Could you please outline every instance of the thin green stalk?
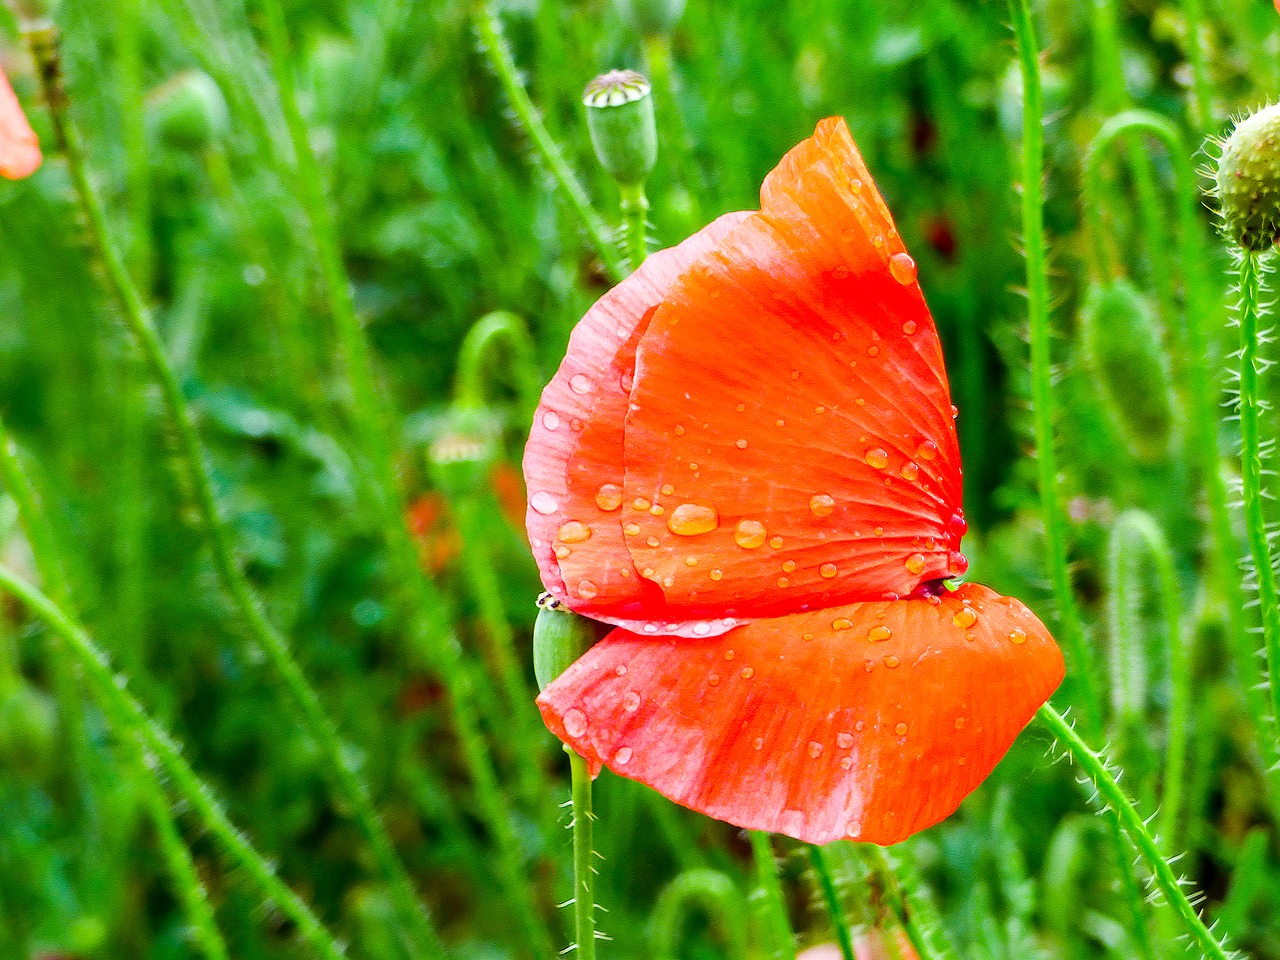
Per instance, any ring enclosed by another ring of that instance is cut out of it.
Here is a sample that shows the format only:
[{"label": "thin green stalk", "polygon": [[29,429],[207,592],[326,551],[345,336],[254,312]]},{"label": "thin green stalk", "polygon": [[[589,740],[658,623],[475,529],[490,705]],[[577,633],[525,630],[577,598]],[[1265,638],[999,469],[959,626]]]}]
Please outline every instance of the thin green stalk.
[{"label": "thin green stalk", "polygon": [[644,190],[644,184],[640,184],[620,186],[621,202],[621,210],[623,215],[626,247],[632,271],[638,269],[647,256],[647,226],[646,222],[649,203]]},{"label": "thin green stalk", "polygon": [[575,957],[579,960],[594,960],[596,935],[595,920],[593,831],[594,819],[592,808],[592,782],[585,758],[567,747],[571,769],[573,850],[574,854],[574,879]]},{"label": "thin green stalk", "polygon": [[441,946],[386,833],[371,798],[337,732],[289,649],[288,641],[266,617],[235,556],[232,537],[220,515],[198,435],[183,393],[161,346],[148,311],[113,242],[100,199],[90,179],[78,131],[70,120],[68,99],[62,82],[55,27],[51,25],[26,32],[60,144],[63,148],[90,235],[124,319],[158,385],[178,441],[179,455],[188,473],[219,576],[253,636],[280,677],[306,728],[326,761],[325,767],[368,841],[379,870],[390,885],[401,918],[423,949],[441,956]]},{"label": "thin green stalk", "polygon": [[664,888],[655,905],[651,921],[652,954],[655,960],[676,960],[686,912],[690,905],[698,905],[711,918],[717,920],[725,938],[724,951],[728,960],[747,960],[748,908],[737,886],[729,876],[717,870],[694,869],[682,872]]},{"label": "thin green stalk", "polygon": [[1239,401],[1242,468],[1242,486],[1246,529],[1261,608],[1261,615],[1273,720],[1280,735],[1280,680],[1276,677],[1280,667],[1280,602],[1264,513],[1259,417],[1262,409],[1258,376],[1259,320],[1261,284],[1259,273],[1258,254],[1241,249],[1237,252],[1239,267],[1240,383]]},{"label": "thin green stalk", "polygon": [[[500,849],[495,868],[535,956],[548,958],[552,952],[550,935],[534,904],[532,892],[521,875],[522,855],[470,695],[469,683],[448,638],[447,606],[426,578],[404,518],[404,502],[395,465],[395,447],[389,411],[379,392],[369,346],[355,309],[334,221],[324,194],[323,182],[306,124],[297,104],[282,8],[277,0],[263,0],[261,7],[272,67],[295,155],[294,187],[309,219],[345,365],[354,418],[373,479],[372,495],[378,510],[395,583],[404,591],[412,648],[432,661],[448,690],[453,723],[484,818]],[[410,888],[402,873],[403,883],[396,883],[399,904],[407,908]],[[420,914],[421,933],[427,932],[425,914]]]},{"label": "thin green stalk", "polygon": [[261,891],[298,928],[299,935],[325,960],[341,960],[344,952],[302,899],[280,880],[271,865],[229,820],[210,788],[198,778],[183,757],[180,746],[146,712],[117,676],[106,656],[83,629],[77,626],[57,604],[6,568],[0,566],[0,586],[11,593],[59,635],[78,662],[113,726],[124,737],[133,737],[152,755],[167,777],[169,788],[189,806],[206,830]]},{"label": "thin green stalk", "polygon": [[537,110],[520,80],[514,59],[502,33],[501,22],[489,3],[477,0],[474,10],[476,26],[486,55],[523,129],[552,175],[615,281],[621,280],[625,272],[624,266],[610,237],[608,228],[592,207],[586,193],[571,170],[558,145],[548,132]]},{"label": "thin green stalk", "polygon": [[796,960],[794,936],[784,901],[770,835],[762,831],[747,830],[752,849],[758,884],[763,896],[763,908],[768,940],[773,941],[767,953],[778,960]]},{"label": "thin green stalk", "polygon": [[1155,884],[1186,928],[1187,932],[1204,955],[1215,960],[1227,960],[1235,955],[1224,947],[1200,918],[1184,890],[1182,884],[1146,827],[1145,822],[1124,793],[1104,759],[1087,744],[1067,721],[1052,706],[1045,704],[1036,715],[1038,720],[1079,765],[1096,789],[1098,798],[1112,813],[1152,872]]},{"label": "thin green stalk", "polygon": [[828,910],[837,942],[844,960],[856,960],[853,942],[847,915],[842,904],[833,873],[821,847],[810,844],[808,848],[810,859]]},{"label": "thin green stalk", "polygon": [[1186,35],[1186,50],[1192,73],[1192,86],[1196,111],[1196,126],[1202,138],[1208,138],[1216,132],[1216,122],[1213,114],[1211,88],[1200,34],[1203,13],[1202,0],[1182,0],[1182,9]]},{"label": "thin green stalk", "polygon": [[485,405],[487,362],[492,348],[503,342],[510,354],[509,369],[514,373],[522,417],[525,423],[530,422],[540,401],[543,383],[537,364],[536,347],[525,323],[519,316],[509,311],[497,310],[484,315],[469,329],[459,349],[457,364],[457,380],[454,393],[456,405],[475,410]]},{"label": "thin green stalk", "polygon": [[937,936],[943,927],[933,904],[929,903],[918,888],[919,880],[906,862],[895,866],[885,849],[875,844],[858,844],[859,848],[877,880],[880,892],[899,925],[905,932],[919,960],[949,960],[955,953],[949,943],[937,943]]},{"label": "thin green stalk", "polygon": [[1026,263],[1031,362],[1031,377],[1038,478],[1049,566],[1062,632],[1089,729],[1095,731],[1101,720],[1102,710],[1091,657],[1075,598],[1068,564],[1065,514],[1059,490],[1054,438],[1055,404],[1052,385],[1048,279],[1043,217],[1042,179],[1043,173],[1043,104],[1038,61],[1039,50],[1027,0],[1009,0],[1022,72],[1024,95],[1022,162],[1022,217]]}]

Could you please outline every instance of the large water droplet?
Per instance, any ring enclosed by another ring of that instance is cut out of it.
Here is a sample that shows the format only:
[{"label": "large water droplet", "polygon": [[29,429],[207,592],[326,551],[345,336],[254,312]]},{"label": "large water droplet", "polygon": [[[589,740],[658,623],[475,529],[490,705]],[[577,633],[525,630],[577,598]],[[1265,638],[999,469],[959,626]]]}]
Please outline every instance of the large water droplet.
[{"label": "large water droplet", "polygon": [[782,567],[783,571],[787,573],[795,572],[794,571],[797,565],[795,561],[789,559],[783,562]]},{"label": "large water droplet", "polygon": [[754,549],[763,545],[767,537],[767,531],[763,523],[755,520],[744,519],[738,523],[735,531],[734,538],[737,545],[745,549]]},{"label": "large water droplet", "polygon": [[821,565],[819,572],[821,577],[825,579],[831,579],[837,576],[838,572],[837,566],[833,563],[828,562]]},{"label": "large water droplet", "polygon": [[558,508],[558,502],[554,496],[547,492],[543,491],[538,491],[533,494],[530,499],[530,506],[536,512],[543,515],[550,515],[556,512]]},{"label": "large water droplet", "polygon": [[580,373],[572,376],[569,381],[570,388],[575,394],[584,395],[588,393],[593,389],[593,385],[590,379],[585,375]]},{"label": "large water droplet", "polygon": [[869,640],[873,642],[883,642],[891,638],[891,633],[890,629],[882,625],[873,627],[869,630],[867,635]]},{"label": "large water droplet", "polygon": [[923,572],[926,564],[924,556],[918,552],[909,556],[904,563],[905,568],[912,574],[919,574]]},{"label": "large water droplet", "polygon": [[888,455],[886,451],[880,448],[872,448],[867,450],[864,456],[865,462],[875,469],[884,469],[888,464]]},{"label": "large water droplet", "polygon": [[931,461],[937,457],[938,451],[937,443],[927,439],[920,442],[917,448],[916,455],[920,460]]},{"label": "large water droplet", "polygon": [[542,420],[544,427],[551,432],[557,430],[561,422],[560,416],[554,411],[547,411],[543,415]]},{"label": "large water droplet", "polygon": [[901,477],[909,482],[913,482],[917,480],[919,476],[919,466],[912,461],[906,461],[903,465],[900,471]]},{"label": "large water droplet", "polygon": [[953,617],[953,621],[954,625],[962,629],[967,629],[975,624],[978,619],[978,613],[970,607],[962,607]]},{"label": "large water droplet", "polygon": [[968,561],[964,554],[953,551],[948,554],[948,572],[953,576],[959,576],[964,574],[968,569]]},{"label": "large water droplet", "polygon": [[629,762],[633,755],[633,749],[627,746],[623,746],[616,751],[614,758],[614,762],[620,766],[624,766]]},{"label": "large water droplet", "polygon": [[849,629],[853,626],[852,621],[847,618],[838,618],[832,621],[832,629],[836,631],[840,631]]},{"label": "large water droplet", "polygon": [[585,714],[580,710],[576,708],[570,708],[564,715],[563,721],[566,733],[572,737],[581,737],[586,731],[588,726],[588,722]]},{"label": "large water droplet", "polygon": [[895,725],[895,733],[899,736],[905,736],[908,731],[908,725],[904,722],[900,722]]},{"label": "large water droplet", "polygon": [[1010,641],[1015,644],[1020,644],[1025,643],[1027,636],[1026,632],[1020,628],[1015,628],[1010,632],[1009,637]]},{"label": "large water droplet", "polygon": [[586,524],[576,520],[571,520],[561,524],[556,537],[563,543],[578,543],[588,540],[592,535],[592,529]]},{"label": "large water droplet", "polygon": [[595,598],[598,594],[598,590],[595,584],[591,580],[583,579],[577,584],[577,593],[580,598],[584,600],[590,600]]},{"label": "large water droplet", "polygon": [[854,740],[852,734],[845,732],[837,734],[837,746],[841,749],[849,749],[853,746]]},{"label": "large water droplet", "polygon": [[614,484],[603,484],[598,491],[595,499],[598,507],[603,511],[610,512],[617,510],[621,507],[624,497],[622,486]]},{"label": "large water droplet", "polygon": [[826,494],[817,494],[812,496],[809,502],[809,506],[812,513],[818,517],[827,517],[833,512],[835,502],[833,498]]},{"label": "large water droplet", "polygon": [[694,536],[711,532],[717,528],[719,520],[717,511],[713,507],[689,503],[683,503],[674,508],[667,521],[668,529],[674,534],[681,536]]},{"label": "large water droplet", "polygon": [[899,658],[891,655],[884,658],[884,663],[887,668],[893,669],[898,667],[901,662]]},{"label": "large water droplet", "polygon": [[890,271],[893,277],[898,283],[905,285],[915,282],[917,275],[917,267],[912,257],[903,251],[890,255],[889,264]]},{"label": "large water droplet", "polygon": [[822,754],[824,747],[819,741],[810,741],[808,744],[807,751],[810,757],[816,759]]}]

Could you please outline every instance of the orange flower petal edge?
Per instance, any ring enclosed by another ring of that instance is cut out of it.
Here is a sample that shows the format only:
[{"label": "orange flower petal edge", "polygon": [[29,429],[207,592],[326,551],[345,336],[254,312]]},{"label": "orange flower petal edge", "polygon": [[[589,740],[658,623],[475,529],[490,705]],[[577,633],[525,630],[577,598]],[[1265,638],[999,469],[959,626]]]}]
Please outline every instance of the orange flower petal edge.
[{"label": "orange flower petal edge", "polygon": [[4,74],[0,71],[0,176],[10,179],[25,178],[35,172],[41,164],[42,157],[37,138],[24,113],[16,95]]},{"label": "orange flower petal edge", "polygon": [[548,728],[591,762],[648,785],[680,804],[742,827],[769,831],[820,844],[843,838],[893,844],[949,815],[988,774],[1064,676],[1062,655],[1044,627],[1025,606],[977,584],[941,597],[860,603],[755,622],[708,640],[644,637],[617,629],[579,659],[537,699]]}]

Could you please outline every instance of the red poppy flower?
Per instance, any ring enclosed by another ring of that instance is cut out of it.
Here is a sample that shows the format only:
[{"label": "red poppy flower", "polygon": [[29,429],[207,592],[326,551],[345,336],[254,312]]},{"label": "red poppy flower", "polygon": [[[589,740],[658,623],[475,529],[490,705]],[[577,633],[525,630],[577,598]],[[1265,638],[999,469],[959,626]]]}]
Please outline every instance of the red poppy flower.
[{"label": "red poppy flower", "polygon": [[29,176],[41,165],[42,157],[37,138],[25,116],[16,95],[4,74],[0,70],[0,176],[10,179],[19,179]]},{"label": "red poppy flower", "polygon": [[986,776],[1064,675],[1061,655],[1045,628],[1023,604],[972,584],[950,592],[943,581],[964,572],[960,460],[941,348],[909,256],[843,121],[833,117],[791,151],[764,181],[760,212],[727,214],[673,249],[657,254],[593,306],[574,331],[563,364],[544,392],[525,454],[529,537],[547,589],[574,611],[619,626],[545,689],[538,702],[549,729],[590,761],[652,786],[677,802],[732,823],[820,843],[846,837],[891,844],[944,818]]}]

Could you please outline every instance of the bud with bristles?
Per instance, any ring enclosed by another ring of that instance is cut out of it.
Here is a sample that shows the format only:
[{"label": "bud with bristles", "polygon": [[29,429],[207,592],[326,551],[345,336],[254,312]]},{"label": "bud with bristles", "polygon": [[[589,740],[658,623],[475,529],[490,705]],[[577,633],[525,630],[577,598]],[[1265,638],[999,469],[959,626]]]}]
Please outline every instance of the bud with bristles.
[{"label": "bud with bristles", "polygon": [[684,12],[685,0],[616,0],[616,6],[623,21],[640,34],[645,37],[669,34]]},{"label": "bud with bristles", "polygon": [[644,76],[633,71],[614,70],[597,77],[588,84],[583,95],[591,141],[602,166],[621,187],[636,187],[644,183],[655,164],[657,153],[657,136],[650,84]]},{"label": "bud with bristles", "polygon": [[1216,192],[1226,233],[1244,249],[1255,252],[1268,251],[1280,238],[1280,104],[1264,108],[1239,122],[1224,143],[1216,174]]},{"label": "bud with bristles", "polygon": [[610,628],[606,625],[574,613],[548,593],[543,593],[538,600],[539,613],[535,623],[533,635],[533,653],[535,676],[540,690],[544,689],[575,661]]}]

